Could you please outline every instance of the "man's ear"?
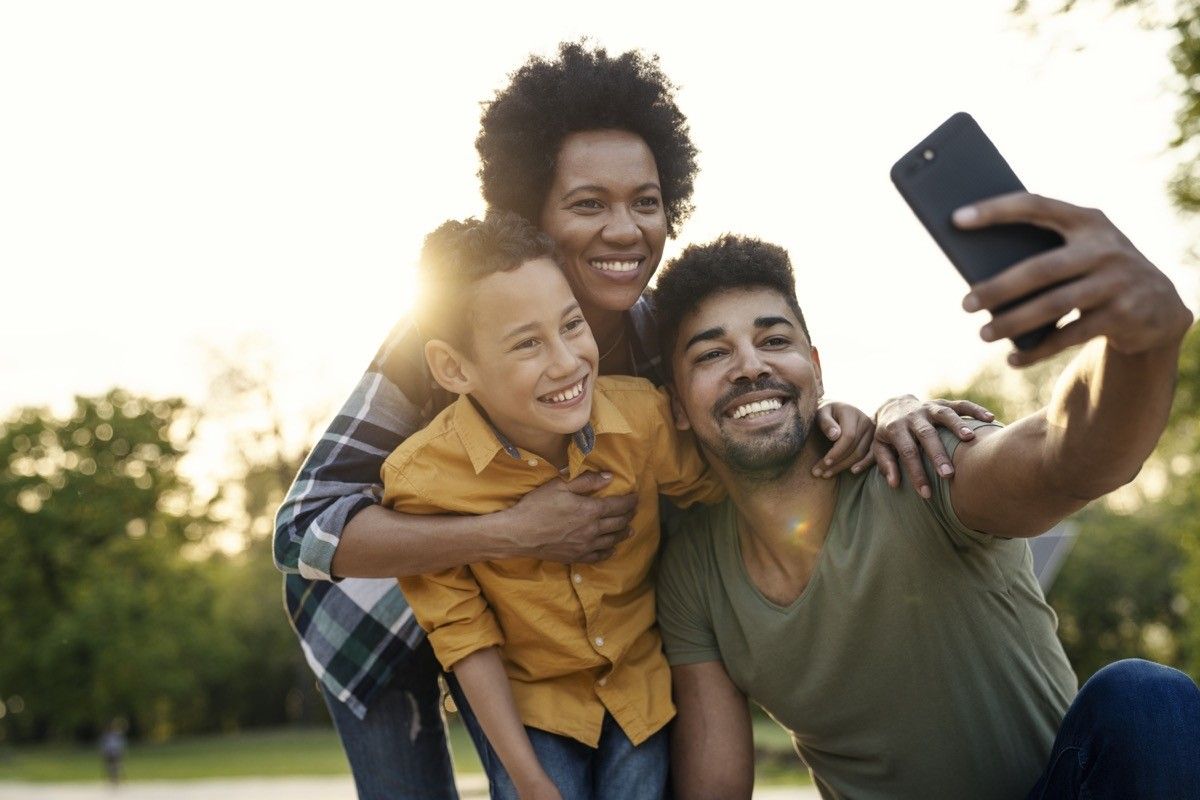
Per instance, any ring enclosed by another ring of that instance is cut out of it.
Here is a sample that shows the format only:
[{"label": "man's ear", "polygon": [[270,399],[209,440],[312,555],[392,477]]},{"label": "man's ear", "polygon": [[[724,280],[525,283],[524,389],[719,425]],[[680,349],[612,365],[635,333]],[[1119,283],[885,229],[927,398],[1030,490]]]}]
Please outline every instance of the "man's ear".
[{"label": "man's ear", "polygon": [[690,421],[684,408],[677,395],[673,384],[669,384],[668,390],[671,400],[671,407],[676,429],[682,431],[690,430],[691,426]]},{"label": "man's ear", "polygon": [[811,359],[813,363],[816,382],[817,399],[820,400],[824,395],[821,364],[818,349],[814,346],[810,346],[811,355]]},{"label": "man's ear", "polygon": [[475,383],[471,376],[470,362],[453,345],[443,340],[433,339],[426,342],[424,349],[426,360],[433,378],[447,391],[457,394],[469,394],[475,387]]}]

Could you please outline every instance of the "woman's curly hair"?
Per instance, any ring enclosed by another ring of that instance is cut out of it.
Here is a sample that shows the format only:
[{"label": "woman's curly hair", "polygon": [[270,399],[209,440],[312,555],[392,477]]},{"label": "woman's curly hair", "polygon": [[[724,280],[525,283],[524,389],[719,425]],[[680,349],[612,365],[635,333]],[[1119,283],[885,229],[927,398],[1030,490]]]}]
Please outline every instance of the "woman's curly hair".
[{"label": "woman's curly hair", "polygon": [[657,57],[632,50],[611,58],[604,48],[586,49],[582,42],[561,43],[556,61],[533,56],[511,76],[510,84],[484,106],[476,147],[481,161],[479,174],[484,198],[491,207],[517,212],[537,225],[553,176],[557,154],[565,137],[573,132],[616,128],[634,133],[645,140],[656,160],[668,231],[672,237],[691,212],[697,150],[691,142],[687,119],[674,102],[676,88],[662,72]]}]

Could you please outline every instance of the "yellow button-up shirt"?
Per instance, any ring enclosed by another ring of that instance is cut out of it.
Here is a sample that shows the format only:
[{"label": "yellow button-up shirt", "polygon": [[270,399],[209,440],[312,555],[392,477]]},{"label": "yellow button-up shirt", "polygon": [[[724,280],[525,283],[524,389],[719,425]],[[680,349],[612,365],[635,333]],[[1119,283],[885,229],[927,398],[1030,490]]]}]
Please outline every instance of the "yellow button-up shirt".
[{"label": "yellow button-up shirt", "polygon": [[[636,746],[663,727],[673,717],[669,673],[655,621],[655,604],[651,574],[660,539],[658,495],[669,495],[680,505],[717,501],[725,495],[720,483],[709,475],[691,437],[674,429],[667,395],[642,378],[602,377],[596,380],[589,426],[574,436],[568,450],[570,479],[588,470],[613,473],[605,496],[637,492],[638,504],[631,525],[634,534],[617,546],[611,559],[595,564],[563,564],[526,558],[486,562],[400,580],[405,596],[447,670],[472,652],[498,645],[523,723],[597,747],[606,709]],[[561,476],[552,464],[503,440],[465,395],[395,450],[383,465],[384,505],[409,514],[485,514],[509,508],[530,491]]]}]

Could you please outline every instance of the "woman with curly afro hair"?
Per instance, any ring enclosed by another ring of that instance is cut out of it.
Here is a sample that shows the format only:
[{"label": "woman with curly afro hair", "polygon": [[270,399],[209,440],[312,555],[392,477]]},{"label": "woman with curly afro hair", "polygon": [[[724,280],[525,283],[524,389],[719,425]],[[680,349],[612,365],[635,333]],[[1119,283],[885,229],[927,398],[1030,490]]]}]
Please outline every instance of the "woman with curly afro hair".
[{"label": "woman with curly afro hair", "polygon": [[[454,798],[456,794],[441,713],[437,663],[396,584],[396,577],[434,572],[482,561],[524,557],[563,563],[592,563],[606,559],[628,534],[636,496],[597,497],[612,478],[596,473],[545,484],[505,511],[479,516],[410,516],[380,506],[380,469],[387,455],[452,400],[431,380],[424,360],[422,336],[409,319],[396,326],[338,415],[310,453],[278,513],[274,541],[276,563],[285,573],[287,607],[345,746],[360,798]],[[559,260],[599,345],[600,373],[642,376],[662,384],[652,313],[642,294],[661,260],[666,239],[677,232],[691,211],[697,151],[658,58],[634,50],[616,55],[578,43],[564,43],[554,58],[531,57],[484,108],[477,142],[483,195],[492,208],[516,212],[541,227],[555,242]],[[868,418],[855,408],[835,403],[821,408],[818,423],[834,444],[826,477],[868,457],[872,427]],[[447,680],[481,753],[488,750],[452,677]]]},{"label": "woman with curly afro hair", "polygon": [[[631,313],[661,259],[666,238],[675,235],[692,210],[691,196],[698,167],[687,120],[674,101],[675,87],[663,73],[656,58],[633,50],[611,57],[604,48],[589,49],[580,43],[563,43],[553,61],[534,56],[512,75],[509,85],[484,107],[477,145],[482,193],[490,207],[515,212],[541,227],[558,245],[558,257],[600,346],[602,373],[655,375],[658,358],[639,323],[650,323],[643,304]],[[649,374],[638,368],[640,361],[653,365]]]}]

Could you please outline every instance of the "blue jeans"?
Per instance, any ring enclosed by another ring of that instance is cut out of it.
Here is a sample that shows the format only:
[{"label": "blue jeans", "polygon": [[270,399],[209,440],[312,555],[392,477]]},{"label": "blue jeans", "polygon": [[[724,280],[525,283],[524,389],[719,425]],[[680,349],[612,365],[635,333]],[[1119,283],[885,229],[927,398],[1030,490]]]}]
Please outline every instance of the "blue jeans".
[{"label": "blue jeans", "polygon": [[1138,798],[1142,800],[1200,798],[1200,691],[1190,678],[1177,670],[1142,660],[1129,659],[1106,666],[1085,683],[1064,717],[1045,773],[1028,796],[1029,800],[1068,798]]},{"label": "blue jeans", "polygon": [[[605,714],[598,748],[594,749],[571,738],[528,727],[526,729],[540,764],[565,800],[659,800],[664,797],[669,759],[666,729],[660,730],[636,748],[610,715]],[[480,750],[481,759],[489,778],[492,800],[518,800],[517,791],[494,750],[486,742]]]},{"label": "blue jeans", "polygon": [[[458,800],[451,756],[447,741],[438,680],[441,670],[426,640],[372,699],[365,718],[361,720],[344,704],[322,687],[324,696],[348,759],[360,800]],[[462,718],[478,747],[482,736],[476,721],[452,676],[446,678]]]}]

